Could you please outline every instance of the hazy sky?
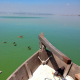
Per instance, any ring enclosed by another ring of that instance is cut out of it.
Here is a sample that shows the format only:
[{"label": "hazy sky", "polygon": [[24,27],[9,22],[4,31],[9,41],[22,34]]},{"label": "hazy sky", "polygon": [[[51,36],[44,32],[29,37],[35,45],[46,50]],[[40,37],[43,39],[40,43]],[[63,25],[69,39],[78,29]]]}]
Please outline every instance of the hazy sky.
[{"label": "hazy sky", "polygon": [[0,0],[0,12],[26,12],[41,13],[46,13],[61,14],[80,14],[80,0]]}]

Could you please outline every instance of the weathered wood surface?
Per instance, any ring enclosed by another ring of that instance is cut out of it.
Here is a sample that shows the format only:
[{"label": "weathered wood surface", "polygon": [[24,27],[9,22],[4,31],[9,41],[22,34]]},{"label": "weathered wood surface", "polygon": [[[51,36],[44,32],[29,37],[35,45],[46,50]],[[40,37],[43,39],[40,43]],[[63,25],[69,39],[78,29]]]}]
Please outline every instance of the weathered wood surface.
[{"label": "weathered wood surface", "polygon": [[10,77],[6,80],[28,80],[28,73],[27,72],[24,64],[22,64]]},{"label": "weathered wood surface", "polygon": [[80,66],[77,65],[72,62],[70,63],[72,64],[67,64],[64,62],[57,56],[51,52],[47,50],[47,52],[48,56],[52,55],[52,56],[49,61],[47,65],[48,65],[56,70],[59,68],[61,68],[63,65],[65,68],[65,70],[63,76],[66,77],[64,76],[68,75],[75,79],[75,74],[76,74],[80,73]]},{"label": "weathered wood surface", "polygon": [[44,37],[42,33],[41,34],[40,36],[39,34],[39,42],[40,40],[39,44],[41,49],[42,45],[41,47],[42,43],[44,45],[53,53],[57,56],[63,61],[67,64],[70,64],[71,63],[71,59],[70,59],[65,55],[57,49]]},{"label": "weathered wood surface", "polygon": [[48,56],[52,55],[52,58],[51,56],[49,63],[48,61],[48,65],[56,70],[62,67],[63,65],[65,67],[64,74],[65,77],[67,75],[70,68],[71,64],[67,64],[61,60],[61,59],[51,52],[47,50],[47,52]]},{"label": "weathered wood surface", "polygon": [[46,48],[42,49],[41,50],[39,54],[38,58],[40,61],[42,65],[43,63],[43,65],[48,63],[49,59],[48,54],[47,56],[47,51],[44,49]]},{"label": "weathered wood surface", "polygon": [[76,74],[75,75],[75,80],[80,80],[80,73]]},{"label": "weathered wood surface", "polygon": [[37,68],[38,68],[41,63],[39,59],[38,58],[40,51],[40,50],[36,53],[35,53],[34,57],[33,55],[28,59],[27,64],[28,62],[28,66],[30,69],[32,74]]},{"label": "weathered wood surface", "polygon": [[29,69],[27,62],[25,65],[29,78],[32,78],[32,76],[30,68]]},{"label": "weathered wood surface", "polygon": [[64,77],[65,78],[68,74],[72,66],[72,64],[68,64],[65,70],[63,75]]},{"label": "weathered wood surface", "polygon": [[76,65],[77,64],[72,63],[72,66],[68,74],[69,75],[75,79],[75,74],[76,74],[80,73],[80,66]]},{"label": "weathered wood surface", "polygon": [[[52,57],[50,59],[47,65],[56,70],[59,68],[59,64],[57,62],[59,61],[57,61],[58,59],[57,59],[57,56],[55,57],[55,54],[54,54],[51,52],[50,51],[46,50],[47,52],[48,57],[52,55]],[[61,66],[64,64],[61,64]],[[56,59],[57,59],[57,60]],[[60,59],[59,59],[60,60]]]}]

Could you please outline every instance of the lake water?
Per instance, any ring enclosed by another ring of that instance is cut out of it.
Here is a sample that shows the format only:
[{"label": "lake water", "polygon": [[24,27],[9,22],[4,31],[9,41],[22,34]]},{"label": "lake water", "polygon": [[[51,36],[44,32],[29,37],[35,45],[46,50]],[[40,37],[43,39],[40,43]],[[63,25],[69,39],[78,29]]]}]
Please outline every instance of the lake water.
[{"label": "lake water", "polygon": [[[73,62],[80,66],[80,16],[67,16],[49,15],[17,15],[19,14],[13,15],[4,15],[0,14],[0,71],[2,71],[2,74],[0,74],[0,80],[6,80],[10,74],[14,72],[15,70],[16,69],[26,60],[38,50],[39,50],[39,44],[38,35],[42,32],[43,32],[45,37],[58,49],[70,58],[72,61]],[[17,46],[14,46],[13,42],[16,42]],[[20,36],[23,35],[23,38],[18,38],[18,36]],[[31,50],[28,50],[28,46],[32,47],[31,48]],[[6,41],[7,41],[7,43],[3,43]]]}]

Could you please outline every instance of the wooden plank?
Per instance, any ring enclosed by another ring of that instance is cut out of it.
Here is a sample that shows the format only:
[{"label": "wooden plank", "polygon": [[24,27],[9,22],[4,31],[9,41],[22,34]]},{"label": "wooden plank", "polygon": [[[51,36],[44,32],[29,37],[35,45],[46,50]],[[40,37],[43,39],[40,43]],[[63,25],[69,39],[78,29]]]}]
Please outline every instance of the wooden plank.
[{"label": "wooden plank", "polygon": [[8,80],[13,80],[13,77],[12,77]]},{"label": "wooden plank", "polygon": [[13,76],[13,80],[16,80],[15,73]]},{"label": "wooden plank", "polygon": [[29,67],[28,68],[28,63],[26,63],[25,66],[28,73],[29,79],[32,78],[32,74]]},{"label": "wooden plank", "polygon": [[75,74],[76,74],[80,73],[80,66],[79,66],[74,63],[72,63],[72,66],[70,70],[68,75],[70,75],[74,80],[75,78]]},{"label": "wooden plank", "polygon": [[64,77],[65,78],[68,74],[72,65],[73,64],[68,64],[65,70],[63,75]]},{"label": "wooden plank", "polygon": [[49,50],[57,56],[67,64],[70,64],[71,63],[71,59],[70,59],[65,55],[53,46],[44,36],[40,35],[39,34],[39,39],[41,43],[45,45]]},{"label": "wooden plank", "polygon": [[80,80],[80,73],[76,74],[75,75],[75,80]]},{"label": "wooden plank", "polygon": [[19,68],[17,72],[15,72],[16,80],[27,80],[28,78],[28,74],[25,67],[25,63],[23,66]]}]

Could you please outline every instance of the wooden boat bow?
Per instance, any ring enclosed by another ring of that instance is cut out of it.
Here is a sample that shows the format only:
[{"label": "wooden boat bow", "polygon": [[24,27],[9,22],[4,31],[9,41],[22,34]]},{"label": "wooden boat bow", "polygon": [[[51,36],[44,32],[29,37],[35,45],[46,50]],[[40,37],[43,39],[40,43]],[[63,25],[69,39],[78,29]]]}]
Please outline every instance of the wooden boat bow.
[{"label": "wooden boat bow", "polygon": [[43,33],[42,32],[39,36],[39,45],[41,49],[43,44],[45,46],[49,49],[49,50],[57,56],[63,61],[67,64],[71,64],[71,59],[70,59],[65,55],[56,48],[45,38]]},{"label": "wooden boat bow", "polygon": [[[75,63],[71,62],[71,59],[69,58],[64,54],[57,49],[45,38],[43,33],[42,33],[38,36],[39,40],[39,43],[40,49],[35,53],[28,59],[20,66],[17,68],[19,69],[17,69],[9,76],[7,80],[28,80],[33,77],[34,72],[39,68],[39,65],[40,67],[42,62],[43,66],[47,65],[48,66],[56,71],[57,71],[57,69],[61,68],[63,65],[65,68],[63,75],[62,75],[64,78],[68,75],[72,77],[73,79],[78,80],[78,79],[80,80],[80,73],[79,75],[80,71],[80,66],[76,65]],[[46,48],[46,47],[49,49],[48,51]],[[50,57],[51,56],[53,57]]]}]

